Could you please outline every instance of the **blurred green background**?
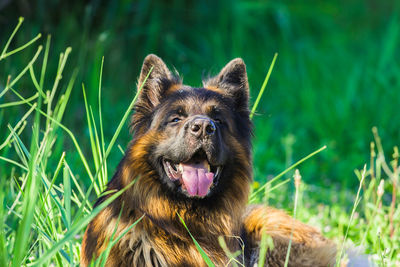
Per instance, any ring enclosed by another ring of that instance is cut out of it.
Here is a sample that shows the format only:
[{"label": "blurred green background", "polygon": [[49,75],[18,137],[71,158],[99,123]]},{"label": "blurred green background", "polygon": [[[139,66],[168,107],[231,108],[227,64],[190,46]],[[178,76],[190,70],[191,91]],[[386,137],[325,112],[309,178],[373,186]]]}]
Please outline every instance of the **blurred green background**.
[{"label": "blurred green background", "polygon": [[[316,190],[324,187],[355,190],[359,182],[352,171],[370,161],[371,127],[377,126],[385,148],[390,156],[392,147],[399,144],[400,130],[400,38],[399,1],[355,0],[318,1],[314,0],[289,1],[122,1],[0,0],[0,46],[4,46],[21,15],[26,19],[11,45],[11,49],[22,45],[42,32],[41,44],[45,44],[47,35],[51,35],[50,56],[47,75],[50,89],[56,73],[59,55],[68,46],[72,47],[64,84],[64,89],[73,70],[78,68],[79,72],[63,122],[75,133],[86,154],[91,155],[81,83],[85,84],[88,96],[96,114],[99,77],[102,56],[105,56],[103,78],[103,114],[106,139],[110,139],[136,91],[136,82],[143,59],[148,53],[156,53],[171,67],[176,67],[187,85],[200,86],[202,77],[216,73],[233,57],[242,57],[247,65],[253,104],[275,52],[280,53],[255,117],[254,158],[255,179],[261,183],[282,171],[291,164],[324,145],[329,148],[300,166],[303,179]],[[4,88],[8,75],[16,75],[29,62],[37,48],[36,44],[0,64],[0,89]],[[15,124],[26,110],[18,107],[0,111],[0,135],[2,141],[8,132],[7,123]],[[26,98],[36,91],[27,75],[17,88]],[[57,153],[74,149],[70,139],[60,131]],[[74,155],[68,154],[69,161],[82,180],[88,182],[77,154],[74,167]],[[109,171],[111,176],[122,155],[116,148],[110,156]],[[127,126],[117,143],[125,148],[130,139]],[[18,100],[14,94],[5,94],[0,103]],[[10,157],[9,150],[3,150],[1,156]],[[0,162],[0,170],[8,165]],[[25,134],[29,135],[29,127]]]}]

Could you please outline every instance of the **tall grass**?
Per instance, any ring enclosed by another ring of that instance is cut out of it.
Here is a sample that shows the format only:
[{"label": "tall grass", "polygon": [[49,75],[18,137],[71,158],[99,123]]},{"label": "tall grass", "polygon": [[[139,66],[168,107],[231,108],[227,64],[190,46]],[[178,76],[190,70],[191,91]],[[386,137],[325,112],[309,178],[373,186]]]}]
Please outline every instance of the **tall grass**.
[{"label": "tall grass", "polygon": [[[125,108],[118,126],[109,136],[105,130],[110,127],[102,112],[102,78],[104,57],[100,63],[100,71],[96,88],[98,98],[86,95],[86,86],[82,84],[82,94],[88,131],[86,137],[71,130],[63,121],[68,114],[69,101],[73,91],[77,88],[78,71],[67,72],[70,55],[74,53],[69,47],[57,58],[51,55],[51,37],[46,38],[44,49],[39,44],[39,35],[9,52],[9,47],[21,26],[21,20],[5,44],[0,57],[0,65],[20,54],[33,52],[18,73],[8,77],[5,85],[0,92],[0,123],[7,123],[8,132],[0,134],[0,266],[78,266],[82,235],[86,226],[98,212],[121,194],[123,190],[116,193],[93,210],[91,201],[102,193],[109,178],[110,164],[106,163],[111,153],[121,154],[115,147],[137,96],[132,93],[132,100]],[[373,129],[374,141],[371,150],[370,166],[363,172],[355,171],[360,183],[355,204],[352,211],[332,201],[332,205],[315,209],[316,202],[304,195],[295,195],[296,217],[320,227],[325,234],[344,246],[350,244],[364,246],[366,253],[370,254],[379,266],[397,266],[400,261],[400,236],[398,231],[400,222],[399,195],[399,154],[396,146],[389,160],[384,153],[384,149],[376,128]],[[285,175],[305,160],[324,150],[325,146],[291,166],[272,179],[259,185],[255,184],[250,201],[254,203],[266,202],[288,188],[288,180]],[[104,267],[108,250],[93,264]],[[240,259],[236,259],[238,252],[228,252],[231,256],[233,263],[240,265]],[[49,64],[58,66],[54,75],[47,74]],[[109,243],[108,249],[122,236],[113,235]],[[82,175],[90,177],[91,183],[87,187],[82,181]],[[265,251],[271,248],[266,237],[261,248]],[[305,184],[300,193],[306,193],[310,187]],[[335,189],[328,192],[335,195]],[[96,110],[92,106],[97,102]]]},{"label": "tall grass", "polygon": [[[93,114],[85,101],[87,114],[93,124],[88,124],[91,134],[94,129],[95,141],[91,140],[95,169],[93,173],[78,141],[70,130],[61,123],[76,77],[75,71],[66,85],[65,91],[56,98],[56,92],[59,87],[71,48],[67,48],[65,52],[60,55],[57,73],[51,90],[44,92],[43,82],[50,44],[50,38],[48,38],[42,64],[41,80],[38,84],[35,74],[34,64],[42,49],[41,45],[33,58],[15,79],[8,83],[1,93],[1,96],[10,91],[22,100],[14,102],[10,105],[4,104],[1,108],[7,108],[14,106],[28,105],[31,109],[17,122],[15,127],[9,126],[10,133],[0,147],[5,151],[10,147],[14,147],[14,153],[9,157],[0,158],[13,166],[11,172],[2,172],[3,178],[1,184],[0,199],[2,204],[0,208],[2,226],[0,234],[0,244],[2,253],[0,257],[0,262],[7,267],[11,261],[12,266],[31,265],[43,265],[48,266],[50,262],[59,266],[69,265],[73,266],[78,264],[81,238],[76,238],[77,234],[81,235],[87,224],[106,206],[126,190],[132,183],[123,190],[114,194],[101,205],[93,209],[88,199],[93,187],[98,197],[104,189],[106,180],[104,164],[132,108],[138,94],[136,94],[121,120],[110,142],[105,151],[104,137],[101,123],[100,127],[101,143],[95,125]],[[87,189],[82,188],[67,160],[67,153],[63,152],[56,166],[47,167],[47,161],[53,157],[53,146],[58,144],[57,136],[64,133],[69,135],[88,175],[92,180],[92,185]],[[32,88],[40,93],[34,98],[24,98],[13,85],[26,73],[29,68],[32,81]],[[29,115],[35,112],[29,146],[19,137],[25,129]],[[19,23],[7,43],[2,55],[1,60],[24,49],[20,48],[7,52],[7,47],[23,21],[21,18]],[[11,195],[7,194],[7,187],[13,188]],[[62,179],[57,186],[58,177],[62,172]],[[32,41],[21,47],[25,48],[34,43]],[[65,131],[60,133],[59,128]],[[10,158],[16,156],[16,160]]]}]

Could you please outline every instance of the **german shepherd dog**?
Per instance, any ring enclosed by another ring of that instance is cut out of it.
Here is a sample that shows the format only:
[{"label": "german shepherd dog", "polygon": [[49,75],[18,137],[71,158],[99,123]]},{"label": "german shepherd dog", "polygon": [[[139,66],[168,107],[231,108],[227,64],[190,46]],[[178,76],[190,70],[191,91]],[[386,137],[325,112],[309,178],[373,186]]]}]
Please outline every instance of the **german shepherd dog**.
[{"label": "german shepherd dog", "polygon": [[[106,266],[207,266],[192,238],[193,237],[216,266],[229,266],[233,260],[227,256],[226,249],[232,252],[241,251],[241,255],[234,259],[244,266],[257,266],[261,236],[265,233],[273,239],[274,247],[268,249],[265,256],[265,266],[284,266],[289,240],[292,240],[289,266],[331,266],[335,264],[336,246],[313,228],[293,219],[281,211],[265,206],[247,206],[250,184],[252,180],[252,163],[251,146],[252,124],[249,118],[249,88],[245,64],[242,59],[233,59],[217,75],[203,82],[203,87],[197,88],[184,85],[178,75],[170,71],[162,60],[153,54],[145,57],[137,88],[141,88],[132,119],[133,138],[106,191],[120,191],[135,180],[133,185],[97,215],[89,224],[84,235],[81,254],[81,266],[87,266],[105,250],[114,233],[116,238],[141,217],[140,221],[121,238],[109,251]],[[227,246],[223,249],[218,240],[222,236]],[[109,194],[98,199],[96,206],[108,198]],[[187,230],[181,220],[185,222]]]}]

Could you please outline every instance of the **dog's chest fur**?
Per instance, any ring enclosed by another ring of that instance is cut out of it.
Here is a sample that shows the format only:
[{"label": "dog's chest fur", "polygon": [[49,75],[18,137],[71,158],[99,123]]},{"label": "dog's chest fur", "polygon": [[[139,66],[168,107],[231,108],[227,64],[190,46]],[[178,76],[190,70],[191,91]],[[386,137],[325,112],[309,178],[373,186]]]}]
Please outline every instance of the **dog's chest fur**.
[{"label": "dog's chest fur", "polygon": [[[205,262],[193,241],[188,235],[183,234],[186,238],[179,237],[174,234],[170,234],[156,226],[152,228],[147,227],[152,223],[146,222],[146,230],[140,223],[125,235],[115,246],[111,254],[115,254],[108,258],[121,261],[119,262],[107,262],[111,265],[134,266],[206,266]],[[202,248],[215,264],[219,266],[226,265],[229,260],[219,245],[214,242],[206,243],[210,240],[203,240],[199,235],[196,239]],[[228,245],[233,249],[234,244],[228,240]],[[142,220],[148,220],[146,217]]]}]

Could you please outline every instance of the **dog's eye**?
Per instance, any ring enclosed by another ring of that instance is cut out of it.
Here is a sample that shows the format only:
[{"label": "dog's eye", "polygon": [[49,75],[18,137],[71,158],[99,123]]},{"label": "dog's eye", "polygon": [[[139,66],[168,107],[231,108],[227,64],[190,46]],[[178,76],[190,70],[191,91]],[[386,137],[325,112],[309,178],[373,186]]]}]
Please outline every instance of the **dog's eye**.
[{"label": "dog's eye", "polygon": [[177,117],[175,117],[170,121],[173,122],[177,122],[181,121],[181,119]]}]

